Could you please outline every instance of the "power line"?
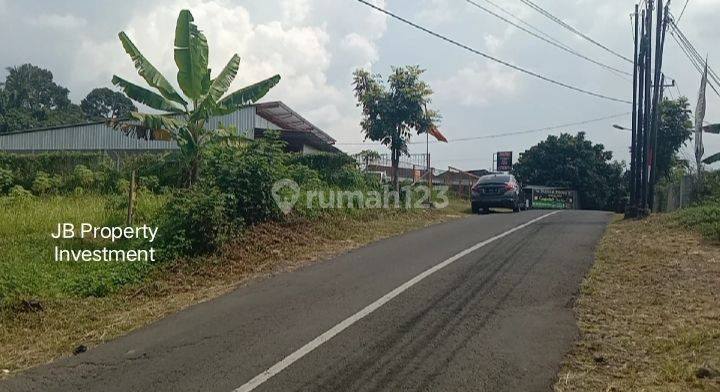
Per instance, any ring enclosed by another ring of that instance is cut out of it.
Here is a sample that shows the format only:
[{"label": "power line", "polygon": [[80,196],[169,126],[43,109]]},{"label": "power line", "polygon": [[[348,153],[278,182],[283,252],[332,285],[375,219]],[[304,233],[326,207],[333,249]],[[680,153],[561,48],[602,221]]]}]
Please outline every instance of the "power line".
[{"label": "power line", "polygon": [[[675,24],[674,29],[677,34],[684,44],[689,50],[689,51],[701,66],[701,72],[705,71],[703,70],[704,66],[706,62],[704,58],[700,54],[694,46],[685,35]],[[708,71],[710,76],[716,84],[720,84],[720,79],[712,67],[708,65]]]},{"label": "power line", "polygon": [[[704,72],[705,61],[694,46],[679,28],[674,20],[670,18],[670,24],[671,28],[670,30],[672,37],[697,71],[702,75]],[[708,77],[709,75],[708,83],[713,91],[720,97],[720,93],[716,86],[720,86],[720,78],[708,64]]]},{"label": "power line", "polygon": [[[704,61],[702,57],[694,46],[680,29],[674,21],[671,21],[671,31],[681,42],[684,47],[688,50],[688,54],[692,56],[699,64],[704,64]],[[709,70],[712,76],[714,76],[717,80],[717,75],[711,70]]]},{"label": "power line", "polygon": [[597,93],[587,90],[562,82],[553,79],[523,68],[479,51],[459,42],[428,29],[397,15],[374,5],[365,0],[356,0],[359,2],[413,27],[454,45],[515,70],[545,81],[571,90],[593,96],[599,98],[627,104],[633,104],[629,101],[612,97]]},{"label": "power line", "polygon": [[625,62],[633,63],[632,60],[624,56],[604,45],[593,39],[587,35],[570,25],[565,22],[531,1],[532,0],[520,0],[524,3],[535,10],[540,13],[547,18],[551,20],[574,33],[584,39],[588,41],[610,53],[621,59],[627,61]]},{"label": "power line", "polygon": [[[454,139],[449,140],[449,143],[472,141],[477,140],[488,139],[519,135],[539,132],[564,128],[588,124],[626,116],[630,115],[630,112],[616,114],[582,121],[550,126],[519,131],[506,132],[480,136]],[[344,145],[349,146],[354,145],[358,146],[375,145],[381,145],[380,143],[373,142],[369,143],[336,143],[336,145]],[[419,145],[424,144],[427,142],[410,142],[409,145]],[[439,143],[436,141],[432,141],[429,143]]]},{"label": "power line", "polygon": [[524,25],[530,29],[544,36],[554,42],[560,45],[564,45],[564,44],[550,35],[543,31],[537,28],[531,24],[513,14],[513,13],[500,6],[494,2],[490,0],[483,0],[487,3],[492,5],[499,10],[513,19]]},{"label": "power line", "polygon": [[[700,75],[704,74],[704,62],[696,58],[691,54],[690,49],[686,47],[684,43],[675,35],[671,34],[674,40]],[[715,86],[715,81],[713,80],[710,72],[707,72],[711,79],[708,79],[708,84],[715,93],[720,97],[720,93]]]},{"label": "power line", "polygon": [[689,0],[686,0],[681,12],[677,20],[677,23],[680,23],[680,21],[682,18],[682,17],[684,14],[689,2]]},{"label": "power line", "polygon": [[517,24],[477,3],[471,0],[465,0],[470,4],[482,10],[531,35],[566,52],[576,56],[613,72],[618,77],[617,73],[623,74],[628,76],[632,76],[632,74],[618,69],[600,62],[592,59],[578,52],[566,45],[557,42],[557,40],[551,40],[544,37]]}]

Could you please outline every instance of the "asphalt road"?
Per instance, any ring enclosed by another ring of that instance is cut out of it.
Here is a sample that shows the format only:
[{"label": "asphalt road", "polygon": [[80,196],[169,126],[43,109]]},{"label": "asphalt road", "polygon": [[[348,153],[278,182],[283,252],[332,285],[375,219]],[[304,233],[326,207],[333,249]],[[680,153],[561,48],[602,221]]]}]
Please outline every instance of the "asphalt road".
[{"label": "asphalt road", "polygon": [[578,333],[571,306],[579,284],[591,265],[595,247],[611,216],[608,212],[566,211],[547,216],[548,211],[528,211],[517,214],[493,214],[468,217],[378,242],[327,261],[252,283],[227,295],[193,307],[82,354],[37,367],[0,384],[0,391],[241,391],[257,387],[255,391],[549,391],[561,361]]}]

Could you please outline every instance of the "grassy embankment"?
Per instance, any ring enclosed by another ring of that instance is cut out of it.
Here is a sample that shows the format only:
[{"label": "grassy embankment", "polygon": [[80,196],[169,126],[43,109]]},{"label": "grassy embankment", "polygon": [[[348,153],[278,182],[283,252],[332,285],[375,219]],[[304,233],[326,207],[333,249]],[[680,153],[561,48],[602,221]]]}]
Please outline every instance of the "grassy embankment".
[{"label": "grassy embankment", "polygon": [[626,221],[619,218],[610,225],[598,249],[595,265],[581,287],[581,295],[575,306],[582,336],[568,356],[555,386],[556,391],[655,391],[720,390],[720,262],[720,205],[709,204],[666,215],[657,215],[641,221]]},{"label": "grassy embankment", "polygon": [[[121,248],[136,248],[135,244],[82,240],[56,240],[50,237],[59,222],[90,223],[97,225],[122,225],[124,214],[121,204],[109,197],[87,195],[31,199],[22,201],[0,198],[0,371],[1,377],[70,353],[80,344],[90,346],[109,340],[185,307],[217,296],[250,279],[320,260],[379,239],[461,216],[469,212],[468,204],[454,199],[448,208],[441,210],[412,210],[408,211],[362,210],[325,215],[317,219],[290,218],[286,221],[261,224],[251,228],[214,255],[166,264],[87,262],[53,262],[54,246],[74,249]],[[154,210],[161,208],[164,197],[148,195],[140,199],[137,225],[147,223]]]}]

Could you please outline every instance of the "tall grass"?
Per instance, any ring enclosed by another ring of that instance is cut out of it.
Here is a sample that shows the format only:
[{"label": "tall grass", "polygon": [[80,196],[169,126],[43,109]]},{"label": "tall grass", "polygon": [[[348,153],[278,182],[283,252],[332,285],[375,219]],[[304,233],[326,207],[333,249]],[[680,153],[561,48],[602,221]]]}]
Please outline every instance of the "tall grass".
[{"label": "tall grass", "polygon": [[[104,247],[115,249],[129,249],[143,246],[130,241],[112,242],[108,240],[88,239],[53,239],[50,234],[56,231],[58,223],[90,223],[97,226],[122,226],[125,212],[120,196],[75,195],[41,198],[0,198],[0,305],[7,306],[25,299],[37,299],[60,298],[70,296],[103,296],[115,291],[124,285],[141,281],[153,267],[147,263],[113,262],[54,262],[54,246],[64,249],[100,249]],[[146,221],[162,204],[165,197],[148,194],[140,197],[138,209],[140,218]]]}]

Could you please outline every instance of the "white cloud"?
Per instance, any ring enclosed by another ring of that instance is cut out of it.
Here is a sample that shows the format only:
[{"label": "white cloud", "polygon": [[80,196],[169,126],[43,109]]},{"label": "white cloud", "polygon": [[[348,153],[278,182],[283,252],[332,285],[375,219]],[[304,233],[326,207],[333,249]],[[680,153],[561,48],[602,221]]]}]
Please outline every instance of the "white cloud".
[{"label": "white cloud", "polygon": [[[169,4],[158,5],[136,14],[121,27],[155,66],[175,85],[176,66],[173,59],[172,42],[176,18],[180,9],[187,8],[192,10],[195,21],[207,37],[210,48],[210,64],[214,75],[218,73],[235,52],[241,56],[240,70],[231,90],[277,74],[283,76],[281,81],[264,100],[282,100],[336,137],[342,138],[341,133],[352,134],[359,132],[359,116],[349,82],[352,70],[358,67],[369,67],[379,58],[375,41],[381,37],[385,27],[384,19],[372,14],[358,18],[351,24],[342,26],[346,34],[332,37],[328,30],[334,27],[332,14],[341,15],[344,11],[337,6],[332,7],[322,3],[328,0],[288,0],[281,2],[282,20],[253,21],[247,8],[225,1],[196,3],[185,0],[176,0]],[[144,85],[115,36],[102,40],[90,35],[74,37],[79,43],[72,58],[73,65],[64,79],[75,91],[82,90],[84,95],[93,87],[108,85],[112,74],[117,74]],[[310,17],[310,9],[318,9],[328,16],[316,21]],[[341,84],[331,82],[329,75],[334,73],[341,76]]]},{"label": "white cloud", "polygon": [[[625,110],[621,105],[605,102],[545,83],[482,59],[408,27],[356,1],[320,0],[272,0],[254,1],[232,0],[161,0],[155,1],[125,0],[122,14],[106,0],[85,3],[42,0],[27,2],[0,0],[0,13],[4,18],[1,25],[0,80],[5,67],[29,62],[53,71],[56,81],[70,89],[73,102],[78,102],[94,87],[109,86],[112,73],[143,83],[117,40],[117,32],[125,29],[142,51],[175,85],[176,71],[172,51],[173,34],[178,11],[188,7],[209,39],[211,67],[216,75],[234,52],[243,57],[235,88],[280,72],[283,80],[266,98],[282,100],[342,142],[360,142],[359,113],[351,87],[352,71],[360,66],[387,75],[391,65],[419,64],[428,70],[426,76],[435,92],[435,106],[443,112],[443,124],[454,137],[476,135],[478,116],[483,118],[483,129],[529,128],[603,116]],[[393,1],[374,0],[373,3],[499,58],[572,85],[610,95],[628,97],[628,84],[591,64],[553,48],[462,1],[441,0]],[[593,38],[626,55],[632,51],[629,17],[632,5],[620,0],[593,3],[588,0],[572,0],[559,5],[549,1],[544,6]],[[711,64],[720,64],[712,42],[719,32],[715,16],[720,10],[719,0],[692,0],[680,26],[702,54],[708,52]],[[496,1],[500,6],[588,56],[617,67],[624,66],[620,60],[554,24],[519,1]],[[671,39],[666,48],[666,72],[678,81],[680,90],[694,99],[700,78]],[[593,138],[614,150],[618,158],[627,159],[627,141],[622,134],[607,132],[608,123],[583,126]],[[441,160],[460,154],[473,155],[483,162],[499,146],[461,143],[437,151]],[[508,148],[521,151],[538,141],[536,134],[507,139]],[[717,96],[709,95],[708,121],[718,122]],[[717,151],[720,142],[707,139],[707,151]],[[683,3],[671,5],[676,16]],[[526,115],[514,115],[521,109]]]},{"label": "white cloud", "polygon": [[82,27],[86,25],[87,21],[83,18],[70,14],[65,14],[61,15],[57,14],[41,14],[29,20],[30,24],[36,27],[44,27],[58,29],[74,29]]},{"label": "white cloud", "polygon": [[417,15],[418,21],[434,26],[453,20],[453,12],[451,8],[454,4],[453,4],[447,0],[425,0],[421,7]]},{"label": "white cloud", "polygon": [[436,99],[447,102],[454,102],[466,106],[482,107],[494,103],[500,103],[516,95],[519,91],[520,87],[518,74],[506,69],[496,63],[476,63],[462,68],[448,78],[434,81],[431,84],[436,92]]},{"label": "white cloud", "polygon": [[485,47],[486,46],[490,52],[496,52],[501,48],[503,44],[503,40],[491,34],[488,34],[484,36]]},{"label": "white cloud", "polygon": [[341,43],[341,49],[345,51],[344,55],[355,59],[354,64],[367,68],[371,67],[373,62],[377,61],[379,57],[377,49],[372,39],[356,33],[350,33],[344,37]]},{"label": "white cloud", "polygon": [[304,22],[309,15],[311,11],[311,0],[282,0],[281,2],[282,16],[283,14],[282,20],[286,23],[299,23]]}]

